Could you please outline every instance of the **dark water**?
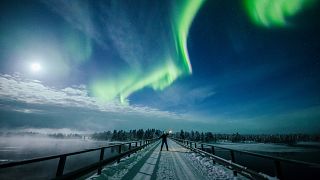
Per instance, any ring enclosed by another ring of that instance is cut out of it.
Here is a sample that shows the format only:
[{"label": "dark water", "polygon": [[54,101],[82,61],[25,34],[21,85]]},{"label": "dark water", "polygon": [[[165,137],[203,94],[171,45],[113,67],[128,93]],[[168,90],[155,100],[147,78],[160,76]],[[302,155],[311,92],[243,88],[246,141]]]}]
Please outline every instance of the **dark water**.
[{"label": "dark water", "polygon": [[[28,159],[65,153],[83,150],[91,148],[95,148],[108,145],[108,142],[104,141],[98,141],[78,139],[57,139],[45,137],[0,137],[0,163],[5,163],[13,161]],[[0,169],[0,180],[11,179],[50,179],[54,177],[56,173],[59,159],[54,159],[41,162],[18,166],[4,169]],[[68,156],[65,164],[64,173],[67,173],[98,161],[100,154],[100,150],[77,155]],[[112,148],[105,150],[104,158],[106,158],[117,154],[117,150]]]}]

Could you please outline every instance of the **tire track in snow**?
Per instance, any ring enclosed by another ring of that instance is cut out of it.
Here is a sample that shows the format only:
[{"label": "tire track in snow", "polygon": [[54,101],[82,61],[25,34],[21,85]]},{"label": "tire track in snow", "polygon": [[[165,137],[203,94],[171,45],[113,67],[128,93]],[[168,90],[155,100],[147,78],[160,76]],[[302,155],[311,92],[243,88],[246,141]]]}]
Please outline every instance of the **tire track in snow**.
[{"label": "tire track in snow", "polygon": [[163,180],[170,179],[192,180],[195,179],[205,179],[191,164],[190,160],[186,159],[184,155],[184,153],[189,153],[190,151],[186,149],[174,142],[170,140],[168,140],[169,151],[162,151],[161,154],[158,171],[157,172],[157,179],[165,179]]}]

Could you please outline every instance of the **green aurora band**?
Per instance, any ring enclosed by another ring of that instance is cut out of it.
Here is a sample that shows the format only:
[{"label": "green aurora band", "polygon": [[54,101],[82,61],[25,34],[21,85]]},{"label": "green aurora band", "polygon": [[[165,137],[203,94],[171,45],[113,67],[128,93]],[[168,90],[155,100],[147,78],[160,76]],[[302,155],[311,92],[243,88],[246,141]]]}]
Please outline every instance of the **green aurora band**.
[{"label": "green aurora band", "polygon": [[259,26],[270,27],[274,26],[275,27],[284,27],[284,26],[288,25],[287,20],[290,17],[294,16],[304,8],[313,4],[315,0],[245,0],[244,3],[246,9],[249,16],[254,23]]},{"label": "green aurora band", "polygon": [[131,94],[146,87],[149,87],[155,90],[162,90],[172,84],[178,77],[192,74],[192,69],[187,48],[187,40],[189,29],[196,14],[205,1],[206,0],[197,0],[187,1],[177,1],[172,11],[172,17],[171,21],[172,31],[172,35],[175,49],[162,60],[163,64],[154,67],[149,71],[141,72],[131,69],[126,71],[122,76],[118,76],[116,79],[112,78],[94,81],[91,85],[93,95],[104,101],[108,101],[119,97],[121,104],[127,104],[127,97]]},{"label": "green aurora band", "polygon": [[194,1],[186,1],[184,2],[186,3],[181,6],[177,6],[181,8],[180,9],[176,9],[172,12],[182,12],[180,13],[175,15],[173,29],[174,34],[176,43],[176,48],[178,56],[178,57],[182,59],[183,63],[183,70],[190,74],[192,73],[192,69],[188,53],[187,46],[187,39],[189,30],[193,19],[197,12],[201,6],[203,4],[204,0],[196,0]]}]

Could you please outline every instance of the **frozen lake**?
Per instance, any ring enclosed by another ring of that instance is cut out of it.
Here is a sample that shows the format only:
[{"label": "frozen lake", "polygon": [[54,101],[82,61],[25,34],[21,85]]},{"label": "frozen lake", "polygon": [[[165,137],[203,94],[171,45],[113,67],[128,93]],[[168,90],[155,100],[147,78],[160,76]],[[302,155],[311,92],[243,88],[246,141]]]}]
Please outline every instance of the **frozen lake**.
[{"label": "frozen lake", "polygon": [[87,139],[74,138],[72,139],[62,139],[54,138],[43,136],[16,136],[12,137],[0,137],[0,163],[2,163],[10,161],[27,159],[58,154],[72,152],[86,149],[90,148],[94,148],[108,145],[108,141],[98,141]]},{"label": "frozen lake", "polygon": [[310,142],[302,142],[292,146],[283,144],[258,143],[230,143],[225,142],[221,143],[216,143],[215,145],[222,147],[238,150],[245,151],[249,151],[268,155],[281,157],[309,162],[320,163],[320,143]]},{"label": "frozen lake", "polygon": [[[291,146],[282,144],[276,144],[254,143],[228,143],[224,142],[214,144],[221,147],[223,147],[237,150],[248,151],[271,156],[297,160],[316,163],[320,163],[320,149],[317,143],[299,143],[295,145]],[[274,160],[273,160],[252,156],[237,152],[235,152],[235,162],[251,169],[268,174],[268,175],[275,176]],[[301,165],[293,165],[289,163],[281,163],[282,172],[286,178],[291,179],[310,179],[318,174],[318,170],[313,168],[309,168],[305,166]],[[215,154],[226,159],[231,160],[230,151],[222,149],[215,148]]]},{"label": "frozen lake", "polygon": [[[17,136],[13,137],[0,137],[0,163],[6,163],[12,161],[22,160],[65,153],[73,152],[108,145],[108,141],[96,141],[88,139],[60,139],[43,136]],[[24,179],[50,179],[54,177],[56,172],[59,159],[54,159],[41,162],[19,166],[0,170],[0,179],[21,179],[22,176]],[[64,171],[65,173],[85,166],[89,164],[97,162],[99,159],[100,150],[67,157],[66,163]],[[105,151],[105,157],[112,155],[110,149]]]},{"label": "frozen lake", "polygon": [[319,151],[320,145],[318,149],[314,147],[316,146],[308,148],[301,146],[292,146],[281,144],[260,143],[217,143],[216,145],[223,147],[228,148],[246,151],[265,152],[273,152],[277,153],[286,152],[308,152]]}]

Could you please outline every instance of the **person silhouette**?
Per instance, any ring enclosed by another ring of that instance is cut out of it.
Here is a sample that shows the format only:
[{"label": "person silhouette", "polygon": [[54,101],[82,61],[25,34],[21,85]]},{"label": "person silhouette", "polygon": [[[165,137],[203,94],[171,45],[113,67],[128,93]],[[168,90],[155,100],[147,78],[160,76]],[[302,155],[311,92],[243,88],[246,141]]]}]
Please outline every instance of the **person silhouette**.
[{"label": "person silhouette", "polygon": [[159,139],[162,138],[161,150],[160,150],[161,152],[164,144],[166,145],[167,152],[168,150],[169,152],[168,148],[167,139],[167,135],[168,137],[169,133],[163,133],[159,138]]}]

